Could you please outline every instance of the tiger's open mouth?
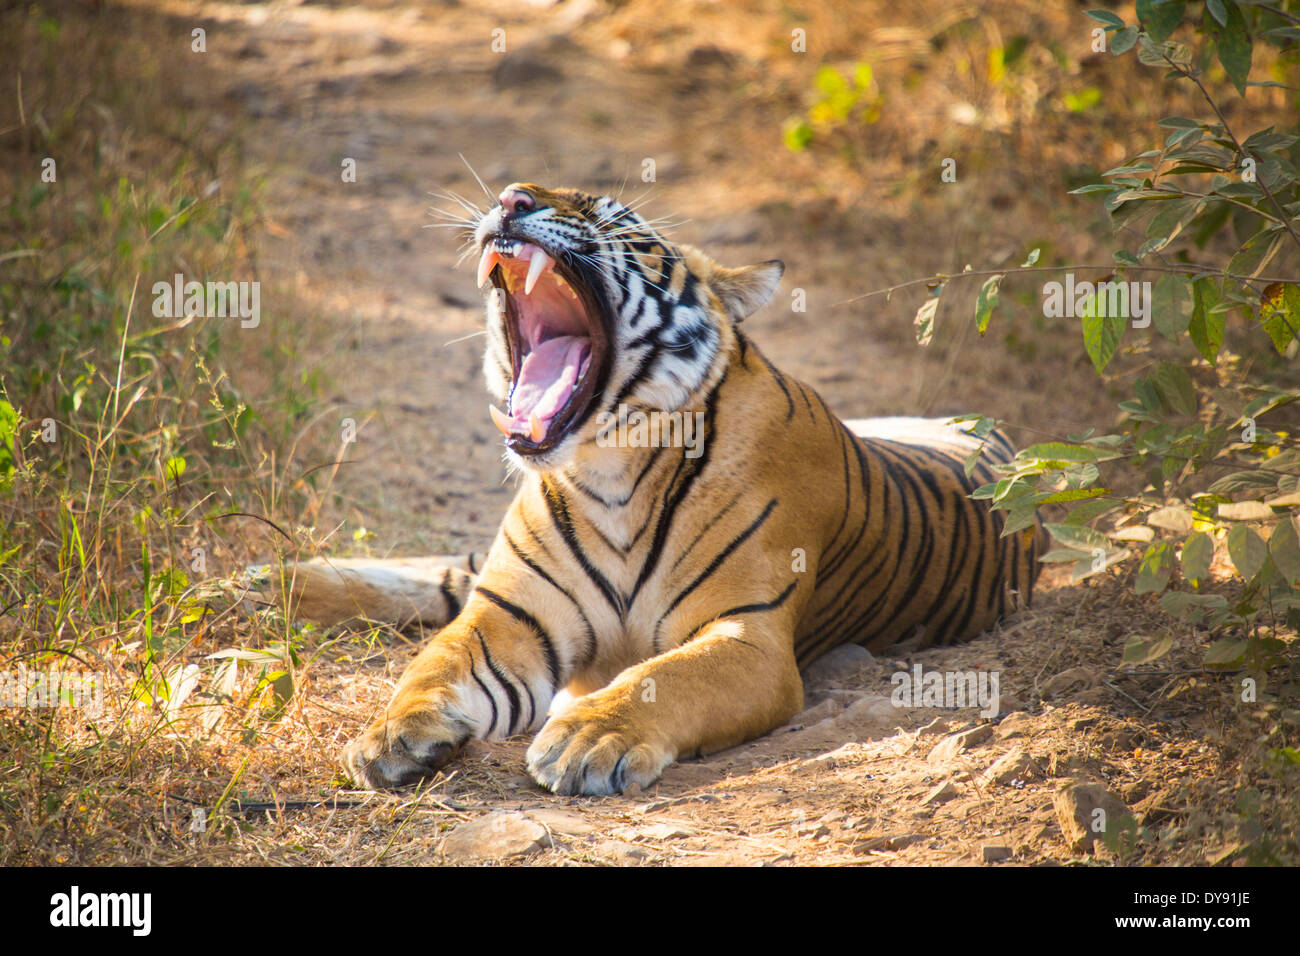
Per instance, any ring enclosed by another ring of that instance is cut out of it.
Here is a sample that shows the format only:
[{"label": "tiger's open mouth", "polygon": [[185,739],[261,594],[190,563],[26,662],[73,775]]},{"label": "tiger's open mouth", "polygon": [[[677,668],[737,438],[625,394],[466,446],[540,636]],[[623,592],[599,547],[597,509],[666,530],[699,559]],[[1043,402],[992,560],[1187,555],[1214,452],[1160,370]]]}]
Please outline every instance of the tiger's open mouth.
[{"label": "tiger's open mouth", "polygon": [[606,311],[598,292],[566,264],[533,243],[498,234],[485,240],[477,277],[480,287],[488,280],[504,292],[507,337],[511,364],[511,385],[506,412],[490,406],[493,421],[504,434],[508,448],[521,455],[538,455],[549,451],[580,426],[608,374],[608,337],[604,318]]}]

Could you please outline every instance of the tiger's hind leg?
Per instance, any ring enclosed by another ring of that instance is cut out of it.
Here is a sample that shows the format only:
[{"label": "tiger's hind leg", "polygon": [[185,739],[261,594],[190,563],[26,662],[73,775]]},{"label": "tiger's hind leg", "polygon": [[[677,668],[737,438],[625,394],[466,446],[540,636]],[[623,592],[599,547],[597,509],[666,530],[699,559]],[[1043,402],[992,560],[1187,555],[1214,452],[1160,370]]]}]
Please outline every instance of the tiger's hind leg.
[{"label": "tiger's hind leg", "polygon": [[285,564],[278,586],[272,566],[248,569],[254,586],[268,601],[283,603],[289,616],[325,625],[362,621],[387,623],[399,627],[421,624],[432,627],[443,627],[460,612],[474,586],[483,556],[469,554],[390,559],[323,559]]}]

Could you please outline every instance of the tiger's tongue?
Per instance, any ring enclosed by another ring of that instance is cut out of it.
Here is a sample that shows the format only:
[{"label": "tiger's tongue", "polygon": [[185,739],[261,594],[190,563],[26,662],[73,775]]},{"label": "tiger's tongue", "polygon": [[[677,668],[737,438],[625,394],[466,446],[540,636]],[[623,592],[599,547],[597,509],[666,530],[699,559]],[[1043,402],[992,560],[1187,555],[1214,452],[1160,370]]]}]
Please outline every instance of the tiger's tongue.
[{"label": "tiger's tongue", "polygon": [[[551,420],[569,399],[579,376],[584,370],[590,354],[590,339],[579,336],[557,336],[538,345],[525,357],[510,397],[509,411],[512,431],[532,434],[535,441],[543,438]],[[544,429],[540,435],[536,434],[538,424]]]}]

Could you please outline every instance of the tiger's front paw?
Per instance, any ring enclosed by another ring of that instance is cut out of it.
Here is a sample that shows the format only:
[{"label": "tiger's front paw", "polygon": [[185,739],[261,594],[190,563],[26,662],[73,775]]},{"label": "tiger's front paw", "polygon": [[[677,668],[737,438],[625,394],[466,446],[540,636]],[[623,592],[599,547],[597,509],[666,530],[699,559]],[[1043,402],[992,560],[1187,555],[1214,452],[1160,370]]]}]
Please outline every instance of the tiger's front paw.
[{"label": "tiger's front paw", "polygon": [[534,780],[558,795],[606,795],[620,793],[634,783],[644,788],[655,782],[676,756],[670,748],[646,739],[646,735],[633,729],[629,722],[601,712],[598,707],[576,703],[572,708],[548,721],[532,742],[527,752],[527,765]]},{"label": "tiger's front paw", "polygon": [[345,747],[343,761],[347,774],[358,787],[373,789],[390,789],[411,785],[434,775],[451,760],[469,735],[469,731],[431,709],[408,710],[401,714],[394,714],[391,707],[389,714],[377,721],[364,733]]}]

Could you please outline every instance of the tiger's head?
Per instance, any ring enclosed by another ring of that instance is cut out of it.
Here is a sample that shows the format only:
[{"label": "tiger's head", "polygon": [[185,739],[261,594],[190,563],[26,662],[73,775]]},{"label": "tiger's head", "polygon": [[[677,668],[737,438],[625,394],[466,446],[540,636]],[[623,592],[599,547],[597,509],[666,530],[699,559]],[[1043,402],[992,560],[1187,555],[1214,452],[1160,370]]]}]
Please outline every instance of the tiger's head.
[{"label": "tiger's head", "polygon": [[644,410],[675,411],[718,382],[725,370],[732,326],[770,300],[785,267],[777,260],[735,269],[720,266],[696,249],[668,241],[638,214],[611,197],[517,182],[503,190],[496,205],[480,218],[472,238],[479,253],[478,282],[490,285],[487,297],[488,344],[484,366],[490,392],[506,409],[489,408],[512,460],[524,467],[542,472],[566,465],[583,445],[594,444],[602,412],[615,413],[621,403]]}]

